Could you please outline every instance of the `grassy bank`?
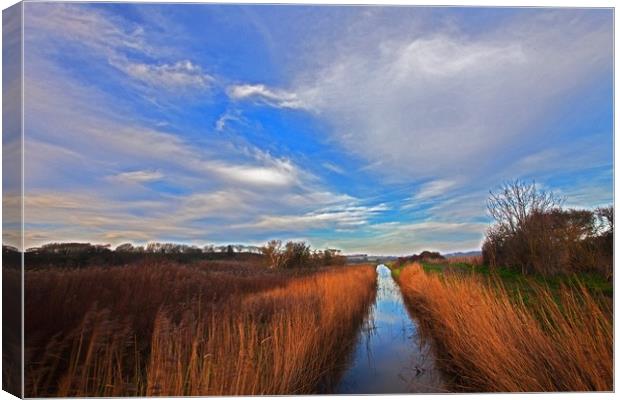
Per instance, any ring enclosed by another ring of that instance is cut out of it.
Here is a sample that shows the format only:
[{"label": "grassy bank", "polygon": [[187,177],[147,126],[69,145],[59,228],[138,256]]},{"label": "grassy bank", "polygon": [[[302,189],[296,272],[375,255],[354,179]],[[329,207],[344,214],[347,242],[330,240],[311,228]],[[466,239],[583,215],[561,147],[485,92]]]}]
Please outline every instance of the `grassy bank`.
[{"label": "grassy bank", "polygon": [[198,265],[187,266],[166,263],[153,265],[142,264],[118,268],[91,268],[83,270],[39,270],[26,273],[26,396],[99,396],[276,394],[315,393],[335,373],[375,295],[376,274],[371,266],[329,268],[316,272],[274,272],[250,266]]},{"label": "grassy bank", "polygon": [[598,301],[585,286],[568,287],[560,285],[556,292],[544,286],[530,284],[536,306],[526,305],[515,292],[509,293],[498,279],[493,284],[476,274],[439,274],[425,271],[421,265],[417,264],[402,268],[396,275],[406,302],[419,318],[423,328],[433,339],[441,367],[451,376],[455,377],[452,389],[456,391],[488,391],[499,392],[613,390],[613,335],[612,314],[605,301]]},{"label": "grassy bank", "polygon": [[524,275],[512,269],[501,267],[491,269],[487,266],[480,263],[463,262],[448,260],[446,261],[424,261],[420,263],[426,273],[447,274],[459,274],[469,276],[477,276],[494,286],[499,283],[513,299],[522,300],[527,304],[536,304],[536,287],[543,286],[549,288],[557,300],[559,296],[560,289],[565,286],[573,287],[583,286],[598,298],[611,304],[613,293],[613,283],[597,273],[561,274],[553,276],[544,276],[540,274],[534,274]]}]

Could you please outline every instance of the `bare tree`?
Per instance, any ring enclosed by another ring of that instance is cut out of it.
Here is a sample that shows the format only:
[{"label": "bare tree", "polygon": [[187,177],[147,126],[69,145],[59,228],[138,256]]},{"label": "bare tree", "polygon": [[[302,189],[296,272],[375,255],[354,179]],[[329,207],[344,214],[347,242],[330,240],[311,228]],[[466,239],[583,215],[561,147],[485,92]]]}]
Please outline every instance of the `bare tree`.
[{"label": "bare tree", "polygon": [[486,239],[483,249],[483,258],[492,266],[499,262],[520,268],[523,273],[529,272],[542,268],[541,266],[550,267],[549,258],[551,254],[549,247],[554,243],[549,242],[550,234],[550,221],[545,216],[554,210],[560,209],[564,199],[552,193],[538,188],[535,182],[527,183],[520,180],[507,182],[496,192],[490,191],[490,196],[487,202],[488,213],[494,218],[495,223],[487,232]]},{"label": "bare tree", "polygon": [[513,181],[505,183],[498,192],[490,191],[490,196],[487,202],[487,208],[490,214],[498,224],[509,230],[513,234],[525,225],[530,216],[536,213],[542,214],[553,209],[561,207],[565,200],[551,192],[540,189],[538,189],[535,182],[527,183],[517,179]]}]

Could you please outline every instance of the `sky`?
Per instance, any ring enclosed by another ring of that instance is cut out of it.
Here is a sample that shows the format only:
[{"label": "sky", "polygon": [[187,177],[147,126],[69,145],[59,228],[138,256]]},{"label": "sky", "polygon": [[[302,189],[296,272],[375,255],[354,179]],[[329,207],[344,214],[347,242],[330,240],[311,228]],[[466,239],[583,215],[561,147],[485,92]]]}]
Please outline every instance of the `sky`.
[{"label": "sky", "polygon": [[610,9],[368,7],[101,3],[97,4],[25,3],[24,62],[25,247],[53,241],[86,241],[111,244],[168,241],[200,245],[234,243],[261,244],[271,239],[304,240],[316,248],[340,248],[346,253],[403,255],[427,249],[445,252],[478,250],[490,221],[485,205],[490,191],[511,179],[535,180],[538,186],[566,197],[566,206],[592,208],[613,203],[613,15]]}]

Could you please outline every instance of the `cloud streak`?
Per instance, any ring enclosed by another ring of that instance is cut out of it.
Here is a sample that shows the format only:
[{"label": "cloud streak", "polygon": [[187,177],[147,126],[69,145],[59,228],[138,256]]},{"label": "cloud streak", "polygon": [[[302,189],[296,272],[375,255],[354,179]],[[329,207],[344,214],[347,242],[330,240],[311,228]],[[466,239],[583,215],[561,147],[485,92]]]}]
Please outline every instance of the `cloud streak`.
[{"label": "cloud streak", "polygon": [[215,80],[213,77],[203,72],[201,67],[197,66],[187,59],[170,64],[151,64],[113,61],[112,64],[124,72],[129,76],[153,88],[160,88],[171,91],[186,89],[191,89],[197,91],[208,89]]},{"label": "cloud streak", "polygon": [[241,84],[230,86],[227,91],[230,97],[235,100],[254,99],[272,106],[284,108],[300,109],[306,108],[304,104],[295,93],[281,90],[271,89],[262,84]]}]

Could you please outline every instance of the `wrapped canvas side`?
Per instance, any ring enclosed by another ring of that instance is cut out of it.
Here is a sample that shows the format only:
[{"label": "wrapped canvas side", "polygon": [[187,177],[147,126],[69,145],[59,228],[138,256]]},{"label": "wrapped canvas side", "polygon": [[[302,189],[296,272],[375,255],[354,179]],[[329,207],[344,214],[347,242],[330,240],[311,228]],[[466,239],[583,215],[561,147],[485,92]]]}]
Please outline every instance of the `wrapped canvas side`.
[{"label": "wrapped canvas side", "polygon": [[2,208],[2,240],[3,244],[2,265],[2,389],[18,397],[23,397],[23,257],[23,134],[23,94],[22,55],[23,31],[22,26],[23,4],[19,3],[3,11],[3,67],[2,80],[3,84],[2,169],[2,187],[3,191]]}]

